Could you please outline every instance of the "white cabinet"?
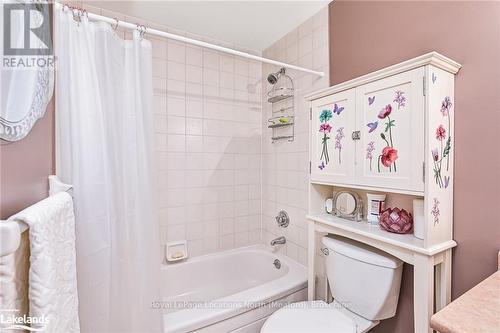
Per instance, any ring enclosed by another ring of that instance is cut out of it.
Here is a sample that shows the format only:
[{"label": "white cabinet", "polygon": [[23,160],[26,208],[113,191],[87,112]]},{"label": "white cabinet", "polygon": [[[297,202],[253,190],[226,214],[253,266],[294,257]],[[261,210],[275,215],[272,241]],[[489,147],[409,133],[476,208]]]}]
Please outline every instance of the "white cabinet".
[{"label": "white cabinet", "polygon": [[328,182],[333,179],[340,184],[352,184],[354,181],[355,142],[351,139],[351,134],[355,126],[355,103],[355,90],[351,89],[339,93],[321,98],[312,102],[311,115],[311,177],[317,181],[322,182]]},{"label": "white cabinet", "polygon": [[[341,235],[367,244],[389,253],[414,266],[414,294],[420,296],[415,298],[414,307],[415,332],[431,332],[429,321],[434,309],[438,309],[450,302],[452,248],[457,245],[453,240],[453,177],[455,141],[454,117],[455,111],[454,78],[462,65],[436,52],[432,52],[307,95],[306,99],[310,102],[310,183],[308,189],[308,298],[314,300],[317,281],[322,281],[323,272],[319,273],[315,269],[318,258],[317,243],[318,235],[328,233]],[[387,192],[387,204],[411,211],[413,198],[417,197],[424,200],[423,224],[424,233],[422,240],[411,234],[402,235],[388,232],[368,223],[346,220],[326,213],[324,207],[326,201],[339,187],[347,188],[363,195],[372,192]],[[434,307],[435,297],[438,301]]]},{"label": "white cabinet", "polygon": [[418,68],[403,73],[360,86],[356,90],[356,130],[360,131],[360,138],[357,142],[356,163],[356,184],[375,187],[413,191],[424,191],[423,167],[424,161],[424,93],[423,89],[424,69]]},{"label": "white cabinet", "polygon": [[311,101],[311,181],[344,185],[350,185],[418,192],[424,190],[424,87],[424,68],[421,67],[317,99]]}]

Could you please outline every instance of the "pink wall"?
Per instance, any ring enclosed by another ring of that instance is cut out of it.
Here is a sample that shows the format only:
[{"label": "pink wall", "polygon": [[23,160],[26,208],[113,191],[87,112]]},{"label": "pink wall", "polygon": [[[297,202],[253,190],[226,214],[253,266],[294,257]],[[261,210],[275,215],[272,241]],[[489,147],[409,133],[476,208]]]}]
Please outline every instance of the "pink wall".
[{"label": "pink wall", "polygon": [[[458,244],[453,259],[452,294],[456,298],[496,270],[497,264],[496,254],[500,247],[498,208],[500,201],[500,157],[498,145],[500,141],[499,102],[500,44],[500,2],[421,2],[335,1],[330,4],[330,78],[332,85],[392,64],[435,50],[461,63],[463,67],[456,78],[455,95],[456,128],[454,237]],[[396,317],[385,321],[374,330],[378,332],[410,332],[413,324],[412,266],[407,266],[404,273],[401,299]]]},{"label": "pink wall", "polygon": [[23,139],[17,142],[9,143],[2,142],[0,146],[0,219],[4,219],[32,204],[44,198],[48,195],[48,175],[53,174],[55,169],[54,156],[54,105],[53,100],[48,107],[44,117],[37,121],[31,132]]}]

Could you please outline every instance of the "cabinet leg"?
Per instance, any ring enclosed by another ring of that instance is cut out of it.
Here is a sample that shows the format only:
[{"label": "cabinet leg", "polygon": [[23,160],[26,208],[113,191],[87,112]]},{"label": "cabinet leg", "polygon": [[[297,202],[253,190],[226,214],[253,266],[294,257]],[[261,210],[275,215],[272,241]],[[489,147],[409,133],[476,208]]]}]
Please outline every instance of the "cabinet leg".
[{"label": "cabinet leg", "polygon": [[436,306],[436,310],[438,311],[444,307],[451,302],[451,248],[443,253],[443,260],[440,265],[439,274],[436,279],[439,279],[439,289],[437,297],[438,300]]},{"label": "cabinet leg", "polygon": [[422,255],[415,255],[414,272],[414,313],[415,333],[426,333],[424,332],[432,333],[432,329],[430,327],[430,319],[433,313],[434,297],[434,262],[433,257],[430,257]]},{"label": "cabinet leg", "polygon": [[315,296],[315,256],[316,248],[315,239],[316,241],[315,232],[315,223],[312,221],[308,221],[308,300],[310,301],[314,300]]}]

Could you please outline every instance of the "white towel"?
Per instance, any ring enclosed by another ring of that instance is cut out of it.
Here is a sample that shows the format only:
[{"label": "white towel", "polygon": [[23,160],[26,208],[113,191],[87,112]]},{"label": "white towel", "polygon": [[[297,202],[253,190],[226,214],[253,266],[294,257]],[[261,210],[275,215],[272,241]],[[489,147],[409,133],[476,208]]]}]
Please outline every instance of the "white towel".
[{"label": "white towel", "polygon": [[59,192],[27,208],[10,218],[14,220],[23,221],[29,225],[30,254],[29,283],[29,315],[33,318],[46,317],[49,323],[31,324],[31,326],[49,333],[70,332],[79,332],[78,302],[76,268],[75,235],[75,221],[72,198],[67,192]]}]

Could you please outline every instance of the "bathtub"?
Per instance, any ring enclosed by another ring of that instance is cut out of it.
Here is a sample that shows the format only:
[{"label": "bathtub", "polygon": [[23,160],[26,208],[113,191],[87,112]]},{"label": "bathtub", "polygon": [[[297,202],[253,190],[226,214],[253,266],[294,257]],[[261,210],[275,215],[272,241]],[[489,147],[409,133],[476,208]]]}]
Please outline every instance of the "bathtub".
[{"label": "bathtub", "polygon": [[[281,307],[291,302],[302,301],[307,298],[307,274],[304,266],[284,256],[272,252],[264,246],[250,246],[189,259],[185,262],[165,265],[162,268],[162,303],[155,305],[163,309],[164,333],[199,332],[235,332],[242,333],[259,332],[262,325],[269,315]],[[274,262],[278,258],[282,267],[276,268]]]}]

